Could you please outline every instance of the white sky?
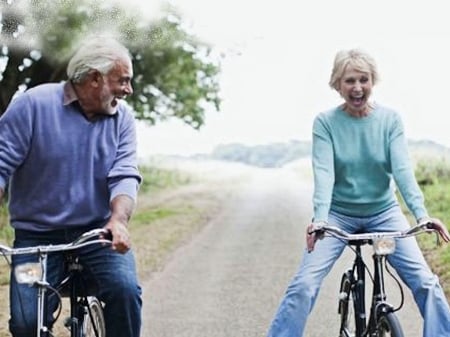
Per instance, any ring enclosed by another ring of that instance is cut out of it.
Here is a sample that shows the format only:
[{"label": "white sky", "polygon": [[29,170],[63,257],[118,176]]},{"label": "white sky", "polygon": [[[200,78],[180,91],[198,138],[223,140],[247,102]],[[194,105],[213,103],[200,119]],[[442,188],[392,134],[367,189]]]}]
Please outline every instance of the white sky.
[{"label": "white sky", "polygon": [[[402,115],[408,139],[430,139],[450,147],[450,136],[448,118],[450,107],[446,100],[450,93],[450,23],[444,0],[405,1],[399,0],[317,0],[311,1],[289,0],[172,0],[197,36],[215,45],[217,51],[225,53],[221,81],[223,102],[221,112],[208,112],[204,126],[199,132],[177,121],[165,122],[149,128],[138,126],[141,154],[186,154],[210,152],[217,144],[235,142],[247,144],[265,144],[276,141],[309,140],[313,118],[317,113],[340,103],[339,95],[328,87],[328,81],[335,53],[341,49],[359,47],[370,53],[376,59],[382,80],[374,89],[374,100],[398,110]],[[147,1],[133,0],[140,6],[145,6],[149,13],[155,13],[157,0]]]}]

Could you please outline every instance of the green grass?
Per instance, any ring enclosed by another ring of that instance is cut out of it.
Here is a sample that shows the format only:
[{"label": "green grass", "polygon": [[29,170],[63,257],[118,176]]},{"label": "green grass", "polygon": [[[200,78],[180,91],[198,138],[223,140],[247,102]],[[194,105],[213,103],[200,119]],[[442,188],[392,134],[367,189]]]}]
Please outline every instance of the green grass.
[{"label": "green grass", "polygon": [[3,204],[0,204],[0,242],[3,243],[7,244],[11,244],[13,239],[13,231],[12,229],[9,225],[9,218],[7,208],[5,203],[1,203]]},{"label": "green grass", "polygon": [[[8,224],[8,214],[7,209],[5,203],[0,204],[0,243],[4,244],[11,245],[13,240],[13,232],[12,228]],[[4,285],[9,284],[9,267],[7,263],[3,259],[3,257],[0,257],[0,285]]]},{"label": "green grass", "polygon": [[133,225],[139,226],[154,222],[154,221],[166,218],[180,213],[180,210],[171,209],[167,208],[158,208],[154,209],[149,209],[139,210],[135,212],[131,221]]},{"label": "green grass", "polygon": [[[426,205],[430,215],[443,221],[450,230],[450,179],[438,179],[436,183],[428,185],[422,187],[426,201]],[[443,284],[446,284],[446,290],[448,295],[450,296],[450,245],[446,245],[436,248],[436,243],[434,236],[424,236],[420,241],[427,255],[431,261],[434,270],[435,270],[440,274]]]},{"label": "green grass", "polygon": [[[447,159],[428,160],[418,161],[416,172],[416,176],[425,197],[425,203],[430,216],[438,218],[450,228],[450,163]],[[438,274],[449,300],[450,300],[450,244],[439,246],[436,245],[436,237],[432,235],[419,236],[419,242],[434,272]]]},{"label": "green grass", "polygon": [[450,179],[448,180],[439,180],[435,183],[430,185],[426,185],[422,187],[425,197],[426,201],[426,205],[428,209],[430,214],[434,217],[440,218],[444,223],[450,224]]},{"label": "green grass", "polygon": [[166,188],[189,184],[193,179],[191,176],[181,171],[173,169],[167,169],[150,166],[143,166],[139,168],[139,169],[143,179],[142,183],[140,187],[140,193],[145,193],[162,190]]}]

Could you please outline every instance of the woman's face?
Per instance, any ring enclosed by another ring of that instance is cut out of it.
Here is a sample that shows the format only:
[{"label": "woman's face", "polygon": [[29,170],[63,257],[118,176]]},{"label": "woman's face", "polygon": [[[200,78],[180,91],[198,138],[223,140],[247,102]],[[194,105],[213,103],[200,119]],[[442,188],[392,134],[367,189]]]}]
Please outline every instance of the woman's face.
[{"label": "woman's face", "polygon": [[348,66],[339,82],[339,92],[345,101],[345,110],[352,115],[360,116],[365,115],[370,111],[369,102],[369,98],[371,94],[373,86],[372,77],[369,72],[362,72],[354,69],[352,66]]}]

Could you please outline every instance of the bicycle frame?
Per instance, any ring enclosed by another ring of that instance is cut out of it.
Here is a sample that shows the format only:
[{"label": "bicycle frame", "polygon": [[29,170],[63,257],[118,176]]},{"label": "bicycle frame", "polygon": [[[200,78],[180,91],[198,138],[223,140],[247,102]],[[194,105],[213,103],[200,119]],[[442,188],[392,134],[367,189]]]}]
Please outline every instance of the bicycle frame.
[{"label": "bicycle frame", "polygon": [[374,269],[373,274],[373,280],[372,299],[370,307],[369,319],[367,322],[365,297],[366,283],[366,263],[365,263],[361,253],[362,251],[361,247],[367,243],[364,242],[355,242],[351,244],[355,246],[355,257],[352,268],[348,271],[354,290],[353,294],[355,294],[354,302],[355,304],[355,327],[357,336],[368,336],[372,333],[376,332],[377,316],[380,311],[389,312],[395,311],[393,307],[385,301],[387,297],[385,292],[384,271],[383,262],[386,257],[387,256],[374,254],[372,256]]},{"label": "bicycle frame", "polygon": [[352,269],[349,272],[349,277],[355,290],[352,294],[356,297],[353,299],[355,304],[355,328],[358,335],[362,335],[366,328],[365,301],[365,265],[361,255],[361,244],[356,244],[356,254]]},{"label": "bicycle frame", "polygon": [[37,304],[37,330],[38,328],[37,335],[39,337],[45,337],[49,336],[49,331],[48,327],[44,323],[44,318],[46,317],[45,296],[47,289],[49,285],[46,280],[47,278],[47,267],[48,253],[39,253],[39,263],[42,269],[42,274],[40,282],[35,282],[38,289],[38,293],[37,295],[38,299]]},{"label": "bicycle frame", "polygon": [[[402,308],[402,304],[398,307],[396,309],[390,304],[386,301],[387,295],[386,297],[384,278],[384,268],[383,263],[387,257],[383,255],[378,255],[374,254],[373,256],[374,264],[373,262],[374,270],[373,291],[371,309],[369,321],[368,326],[368,333],[375,332],[377,327],[376,327],[378,320],[378,316],[380,312],[393,312]],[[401,290],[402,296],[402,302],[403,304],[403,293]]]},{"label": "bicycle frame", "polygon": [[[50,285],[47,281],[47,263],[49,253],[56,252],[67,252],[90,245],[99,243],[106,244],[111,244],[110,240],[97,237],[102,236],[109,236],[108,232],[102,229],[96,229],[85,233],[71,243],[43,246],[19,248],[11,248],[6,246],[0,245],[0,253],[6,256],[26,254],[36,254],[38,257],[38,262],[34,263],[27,263],[23,265],[16,266],[14,272],[18,283],[24,283],[37,287],[37,320],[36,337],[49,337],[53,336],[46,322],[47,313],[46,302],[47,293],[49,289],[53,289],[59,298],[59,293],[54,289]],[[74,284],[71,284],[69,294],[71,306],[70,312],[71,318],[70,327],[71,325],[71,336],[79,336],[80,322],[77,321],[78,313],[76,312],[78,303],[77,302],[78,293]],[[81,271],[69,271],[69,276],[63,282],[72,283],[73,272],[77,273]]]},{"label": "bicycle frame", "polygon": [[[355,258],[351,269],[345,272],[342,278],[339,299],[339,311],[341,318],[340,336],[365,337],[383,335],[387,332],[391,332],[393,336],[404,336],[400,323],[394,312],[400,309],[403,305],[403,291],[402,286],[398,279],[386,269],[396,282],[399,287],[401,295],[401,303],[396,309],[386,301],[386,296],[384,280],[384,266],[387,256],[395,251],[395,239],[399,239],[417,235],[423,233],[436,233],[439,240],[439,225],[426,221],[404,231],[361,233],[351,234],[335,226],[321,225],[309,230],[309,234],[315,234],[316,238],[320,239],[327,235],[343,241],[349,246],[354,246]],[[361,253],[361,245],[371,244],[374,250],[373,257],[374,270],[371,279],[373,283],[373,290],[368,324],[366,320],[365,295],[365,275],[367,268]],[[355,311],[353,317],[355,325],[354,330],[351,324],[351,308]],[[353,300],[353,306],[350,305],[350,299]]]}]

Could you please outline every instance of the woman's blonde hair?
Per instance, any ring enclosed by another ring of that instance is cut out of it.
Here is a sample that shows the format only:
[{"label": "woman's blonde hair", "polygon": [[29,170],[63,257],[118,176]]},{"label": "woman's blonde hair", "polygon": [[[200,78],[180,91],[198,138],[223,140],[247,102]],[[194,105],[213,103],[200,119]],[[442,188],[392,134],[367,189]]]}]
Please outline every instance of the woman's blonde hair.
[{"label": "woman's blonde hair", "polygon": [[340,81],[344,73],[348,66],[352,66],[355,70],[371,74],[370,75],[374,86],[379,80],[379,76],[376,64],[373,58],[365,52],[359,49],[352,49],[346,50],[339,51],[336,55],[334,60],[334,64],[331,75],[329,83],[330,87],[338,91],[339,91],[340,87]]}]

